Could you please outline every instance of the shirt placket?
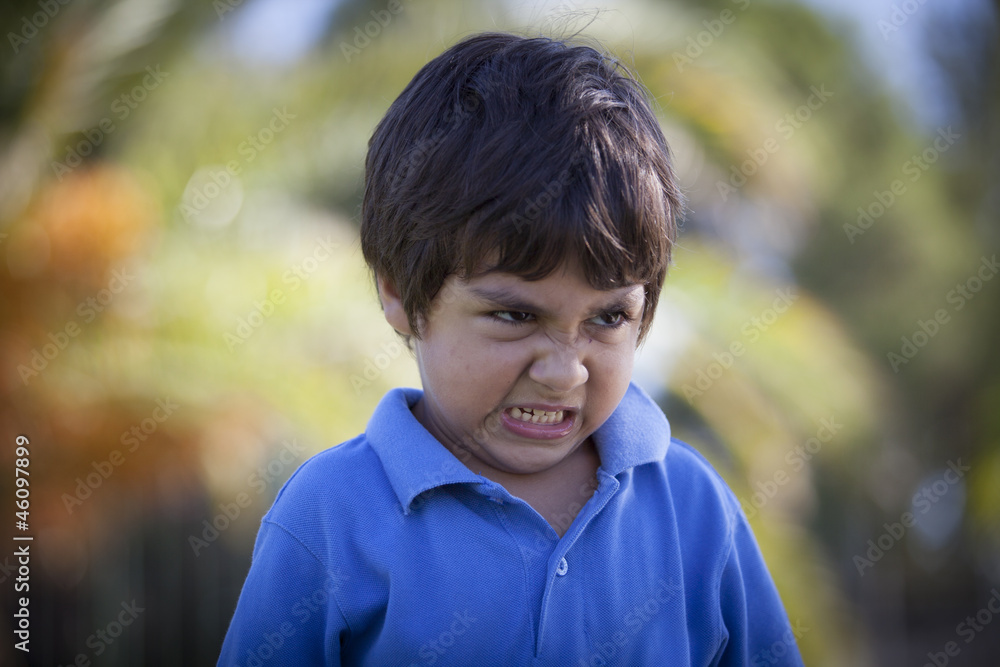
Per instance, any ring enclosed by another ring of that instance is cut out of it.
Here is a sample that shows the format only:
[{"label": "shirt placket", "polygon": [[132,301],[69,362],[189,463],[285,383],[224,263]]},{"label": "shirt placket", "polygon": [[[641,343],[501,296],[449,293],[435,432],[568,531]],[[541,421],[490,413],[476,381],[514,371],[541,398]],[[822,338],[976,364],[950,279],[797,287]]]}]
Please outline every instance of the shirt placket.
[{"label": "shirt placket", "polygon": [[581,511],[568,530],[558,542],[548,561],[548,569],[536,633],[536,643],[534,653],[534,661],[535,665],[546,664],[542,662],[546,639],[546,633],[553,625],[558,627],[553,618],[560,611],[553,608],[555,594],[559,587],[576,585],[573,579],[573,565],[569,553],[584,531],[619,489],[619,482],[615,477],[599,471],[600,483],[594,495]]}]

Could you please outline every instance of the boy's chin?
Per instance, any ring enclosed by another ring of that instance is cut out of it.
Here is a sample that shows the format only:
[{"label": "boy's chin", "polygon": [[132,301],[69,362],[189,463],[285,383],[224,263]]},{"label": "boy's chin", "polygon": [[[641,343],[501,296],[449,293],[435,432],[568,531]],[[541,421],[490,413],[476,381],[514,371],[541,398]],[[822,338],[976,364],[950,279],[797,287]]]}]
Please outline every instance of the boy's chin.
[{"label": "boy's chin", "polygon": [[502,472],[515,475],[529,476],[543,473],[562,463],[574,453],[578,448],[579,443],[575,439],[557,442],[547,441],[522,442],[501,445],[501,449],[489,452],[490,456],[489,465]]}]

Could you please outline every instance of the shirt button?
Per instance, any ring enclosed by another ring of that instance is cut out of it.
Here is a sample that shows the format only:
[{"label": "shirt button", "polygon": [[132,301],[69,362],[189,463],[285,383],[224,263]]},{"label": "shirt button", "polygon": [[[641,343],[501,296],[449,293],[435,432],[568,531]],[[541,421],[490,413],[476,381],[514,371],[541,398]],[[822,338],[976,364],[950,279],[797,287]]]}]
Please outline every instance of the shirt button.
[{"label": "shirt button", "polygon": [[556,572],[557,576],[564,576],[568,571],[568,563],[565,557],[562,557],[557,565]]}]

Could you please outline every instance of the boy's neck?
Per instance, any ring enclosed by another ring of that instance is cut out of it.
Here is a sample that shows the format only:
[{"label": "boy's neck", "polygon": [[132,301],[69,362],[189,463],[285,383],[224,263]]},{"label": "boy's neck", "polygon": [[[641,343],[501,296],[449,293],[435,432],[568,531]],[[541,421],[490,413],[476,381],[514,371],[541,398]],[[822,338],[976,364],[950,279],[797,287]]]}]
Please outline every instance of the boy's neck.
[{"label": "boy's neck", "polygon": [[423,397],[411,409],[415,417],[429,431],[470,470],[502,486],[512,495],[523,500],[533,508],[550,524],[560,537],[564,535],[575,517],[593,494],[598,485],[596,474],[601,462],[594,441],[590,436],[571,453],[555,465],[545,470],[528,474],[513,473],[496,468],[467,451],[455,451],[453,443],[443,442],[428,422]]},{"label": "boy's neck", "polygon": [[573,453],[555,466],[544,471],[530,475],[518,475],[501,471],[481,471],[484,476],[503,486],[513,495],[525,501],[539,513],[552,527],[560,537],[564,535],[579,512],[593,494],[598,484],[596,474],[601,462],[592,438],[588,437]]}]

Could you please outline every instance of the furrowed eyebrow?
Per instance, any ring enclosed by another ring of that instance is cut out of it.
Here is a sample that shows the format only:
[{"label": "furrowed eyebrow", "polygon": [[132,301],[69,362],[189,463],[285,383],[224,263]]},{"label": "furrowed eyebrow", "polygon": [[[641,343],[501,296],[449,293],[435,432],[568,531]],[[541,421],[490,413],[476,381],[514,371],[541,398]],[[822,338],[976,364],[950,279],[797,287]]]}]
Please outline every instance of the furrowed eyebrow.
[{"label": "furrowed eyebrow", "polygon": [[[469,291],[475,296],[482,301],[506,310],[539,314],[547,314],[544,308],[524,300],[521,296],[509,290],[502,288],[470,287]],[[633,290],[626,295],[615,298],[611,301],[594,309],[592,313],[596,315],[610,312],[627,311],[640,305],[643,299],[643,292]]]},{"label": "furrowed eyebrow", "polygon": [[645,291],[633,289],[601,308],[601,312],[623,311],[627,311],[631,308],[636,308],[641,307],[645,299]]},{"label": "furrowed eyebrow", "polygon": [[472,287],[468,290],[482,301],[513,311],[538,313],[544,310],[538,306],[529,302],[525,301],[518,295],[508,290],[500,288]]}]

